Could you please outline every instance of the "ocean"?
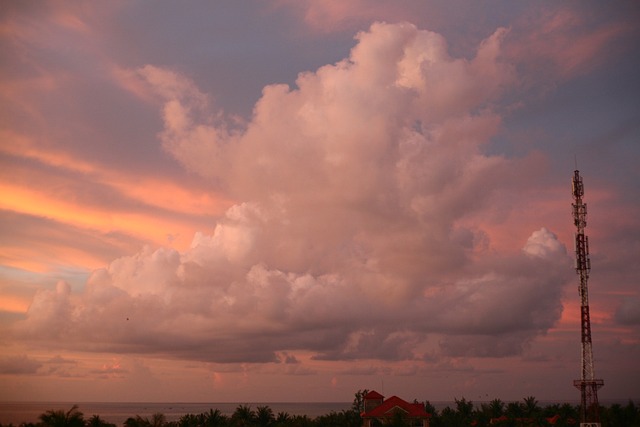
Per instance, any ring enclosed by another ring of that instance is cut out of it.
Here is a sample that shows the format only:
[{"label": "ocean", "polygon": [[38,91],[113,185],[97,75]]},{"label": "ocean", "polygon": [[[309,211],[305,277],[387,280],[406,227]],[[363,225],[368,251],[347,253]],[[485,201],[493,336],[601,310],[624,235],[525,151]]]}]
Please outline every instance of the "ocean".
[{"label": "ocean", "polygon": [[[163,413],[168,421],[175,421],[185,414],[199,414],[214,409],[218,409],[225,415],[231,415],[239,405],[249,405],[254,411],[259,406],[270,406],[275,416],[280,412],[286,412],[292,415],[306,415],[312,418],[322,415],[328,414],[333,411],[337,412],[350,409],[352,402],[304,403],[245,403],[127,403],[108,403],[86,402],[77,404],[85,419],[98,414],[104,421],[122,426],[126,419],[138,415],[142,417],[150,417],[156,413]],[[40,415],[48,410],[61,410],[68,411],[75,403],[57,402],[0,402],[0,424],[5,425],[12,424],[16,426],[24,422],[37,422]]]}]

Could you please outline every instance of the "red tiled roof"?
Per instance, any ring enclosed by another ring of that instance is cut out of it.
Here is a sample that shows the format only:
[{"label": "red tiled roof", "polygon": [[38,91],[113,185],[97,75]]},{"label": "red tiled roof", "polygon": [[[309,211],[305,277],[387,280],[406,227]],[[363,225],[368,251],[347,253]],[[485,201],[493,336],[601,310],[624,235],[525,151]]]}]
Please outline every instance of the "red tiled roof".
[{"label": "red tiled roof", "polygon": [[552,417],[546,418],[548,423],[552,425],[555,425],[560,418],[560,416],[561,415],[557,414]]},{"label": "red tiled roof", "polygon": [[432,416],[426,412],[423,405],[419,403],[409,403],[396,396],[393,396],[385,400],[384,400],[382,404],[370,411],[360,414],[364,418],[383,418],[392,415],[394,410],[398,408],[406,412],[409,417],[416,418],[426,418]]},{"label": "red tiled roof", "polygon": [[364,399],[384,399],[384,396],[374,390],[370,390],[364,397]]}]

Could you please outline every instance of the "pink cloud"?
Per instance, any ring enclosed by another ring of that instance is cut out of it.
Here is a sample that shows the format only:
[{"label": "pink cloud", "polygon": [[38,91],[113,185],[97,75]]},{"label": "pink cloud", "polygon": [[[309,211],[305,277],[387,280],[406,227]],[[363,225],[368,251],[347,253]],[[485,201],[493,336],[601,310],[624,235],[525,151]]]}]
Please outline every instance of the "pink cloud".
[{"label": "pink cloud", "polygon": [[11,356],[0,359],[0,374],[5,375],[12,375],[17,374],[21,375],[28,374],[36,374],[43,364],[25,355],[20,355],[18,356]]},{"label": "pink cloud", "polygon": [[355,0],[348,2],[343,2],[338,0],[316,1],[311,1],[305,0],[301,1],[281,0],[277,0],[274,2],[277,6],[291,8],[303,16],[304,22],[311,28],[316,31],[325,32],[329,32],[344,28],[355,22],[360,23],[382,18],[383,16],[392,21],[408,19],[409,17],[406,9],[400,7],[396,7],[388,2]]},{"label": "pink cloud", "polygon": [[507,56],[513,56],[532,73],[530,77],[534,79],[541,73],[554,79],[558,78],[567,79],[573,76],[586,73],[591,69],[606,62],[613,53],[619,53],[621,48],[615,45],[616,41],[633,30],[630,24],[606,22],[602,23],[597,19],[588,16],[585,11],[577,8],[561,7],[543,10],[539,15],[527,16],[528,22],[524,24],[505,49]]},{"label": "pink cloud", "polygon": [[[147,67],[139,71],[167,100],[163,111],[165,126],[162,136],[164,147],[187,167],[206,176],[214,174],[225,179],[232,194],[244,197],[244,192],[252,193],[250,179],[263,185],[268,182],[274,191],[297,191],[293,186],[300,183],[321,187],[324,182],[335,188],[338,180],[345,191],[356,185],[374,185],[372,171],[353,168],[382,161],[383,156],[394,155],[391,150],[411,150],[413,138],[445,142],[462,137],[461,143],[468,142],[471,156],[477,146],[497,131],[501,119],[490,109],[491,101],[514,79],[511,67],[498,61],[496,53],[505,31],[499,30],[481,45],[475,58],[471,61],[449,57],[443,37],[407,24],[392,25],[374,24],[370,31],[359,35],[360,42],[353,50],[349,59],[332,66],[321,67],[316,73],[302,73],[297,80],[298,91],[278,84],[266,87],[262,98],[256,105],[254,118],[245,130],[238,130],[219,112],[208,112],[204,95],[176,75]],[[358,155],[366,157],[349,168],[344,168],[344,161]],[[423,153],[406,152],[398,161],[407,161],[413,156],[428,157]],[[388,138],[400,138],[399,148],[391,146]],[[345,175],[345,171],[360,177],[357,181]],[[287,163],[286,174],[277,164]],[[479,108],[481,113],[472,115],[467,112]],[[467,134],[461,134],[459,129],[467,129]],[[351,188],[359,194],[362,188]],[[325,167],[334,169],[328,174]],[[402,131],[407,135],[394,135]]]},{"label": "pink cloud", "polygon": [[[162,102],[161,112],[165,127],[159,135],[165,149],[191,171],[218,180],[235,202],[217,221],[212,233],[196,233],[189,248],[147,248],[134,255],[121,257],[93,273],[81,293],[65,288],[37,293],[24,321],[14,331],[27,340],[94,351],[153,353],[173,357],[225,363],[282,361],[282,355],[310,355],[308,360],[415,360],[449,355],[502,356],[518,354],[530,340],[549,329],[560,316],[560,291],[566,280],[566,254],[556,236],[545,228],[530,229],[513,251],[495,252],[481,220],[526,177],[514,173],[523,163],[484,153],[484,146],[500,129],[502,117],[494,105],[504,90],[517,82],[513,66],[500,59],[505,30],[499,29],[479,45],[472,59],[450,57],[443,36],[405,24],[374,24],[363,34],[347,59],[299,75],[295,88],[279,85],[266,86],[250,121],[240,124],[220,111],[213,111],[209,99],[193,82],[176,72],[148,65],[136,72]],[[135,229],[164,228],[141,217]],[[433,335],[440,337],[439,346],[419,351]],[[469,346],[481,336],[487,348]],[[117,180],[105,179],[124,192]]]},{"label": "pink cloud", "polygon": [[[187,184],[159,174],[143,174],[136,171],[123,171],[115,167],[88,160],[63,148],[51,144],[44,138],[39,139],[10,131],[1,131],[5,143],[0,147],[0,151],[6,159],[3,169],[13,179],[0,182],[0,187],[4,196],[0,202],[4,217],[18,218],[24,226],[5,233],[4,247],[0,251],[0,257],[6,265],[35,272],[49,271],[57,265],[71,265],[91,269],[100,267],[111,261],[118,248],[130,253],[146,243],[165,244],[170,240],[175,248],[188,248],[194,231],[207,228],[211,217],[222,213],[231,204],[225,198],[200,185]],[[22,243],[25,237],[38,233],[36,241],[28,246]],[[70,244],[73,235],[78,241]]]}]

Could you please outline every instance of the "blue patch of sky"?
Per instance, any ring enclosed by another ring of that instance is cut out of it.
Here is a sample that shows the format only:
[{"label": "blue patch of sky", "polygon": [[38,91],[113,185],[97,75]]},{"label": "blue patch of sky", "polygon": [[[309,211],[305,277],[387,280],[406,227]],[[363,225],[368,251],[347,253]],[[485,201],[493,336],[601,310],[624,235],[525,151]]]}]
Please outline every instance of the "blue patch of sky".
[{"label": "blue patch of sky", "polygon": [[637,95],[640,91],[640,61],[624,57],[615,63],[611,63],[562,83],[539,96],[530,93],[523,97],[524,107],[516,110],[505,119],[505,131],[494,140],[490,148],[491,152],[509,155],[521,155],[531,150],[540,150],[549,154],[552,167],[558,171],[573,167],[575,157],[583,168],[605,171],[608,176],[617,176],[617,180],[629,176],[628,171],[634,170],[634,163],[640,156],[640,146],[637,142],[640,138],[640,104],[637,100]]},{"label": "blue patch of sky", "polygon": [[353,34],[333,34],[316,37],[301,30],[302,23],[297,21],[283,8],[254,7],[257,5],[238,2],[206,3],[196,7],[161,1],[151,7],[136,3],[117,18],[121,31],[114,35],[115,39],[114,47],[123,49],[112,54],[133,68],[149,64],[168,68],[182,73],[195,81],[200,90],[211,95],[219,108],[223,108],[227,113],[248,117],[266,85],[277,83],[293,84],[298,74],[303,71],[314,70],[323,65],[335,62],[348,55],[349,49],[354,45]]},{"label": "blue patch of sky", "polygon": [[64,265],[53,266],[50,271],[44,272],[31,271],[4,265],[0,265],[0,277],[7,283],[19,284],[21,290],[30,293],[34,293],[36,289],[44,288],[55,289],[56,283],[61,280],[67,282],[73,291],[79,291],[83,289],[91,273],[89,269],[72,267]]}]

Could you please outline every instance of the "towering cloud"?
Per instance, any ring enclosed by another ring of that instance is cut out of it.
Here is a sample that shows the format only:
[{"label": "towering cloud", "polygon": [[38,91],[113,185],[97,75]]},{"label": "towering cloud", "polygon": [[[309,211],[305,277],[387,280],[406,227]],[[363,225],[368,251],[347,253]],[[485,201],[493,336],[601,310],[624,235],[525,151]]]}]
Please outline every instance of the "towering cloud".
[{"label": "towering cloud", "polygon": [[392,360],[423,358],[422,346],[430,336],[438,337],[440,355],[500,356],[517,354],[527,341],[550,328],[560,315],[560,293],[570,271],[563,244],[547,229],[534,230],[522,250],[504,254],[493,248],[486,218],[496,215],[495,206],[512,196],[512,184],[525,180],[530,160],[511,160],[487,153],[485,146],[501,127],[501,113],[494,105],[505,89],[517,82],[514,68],[501,59],[501,43],[507,32],[501,28],[481,43],[472,59],[450,57],[444,37],[409,24],[376,24],[356,37],[358,42],[347,59],[298,76],[295,88],[279,85],[266,86],[252,116],[246,123],[213,110],[209,97],[179,73],[148,65],[136,71],[161,99],[164,128],[159,135],[165,149],[188,169],[218,182],[236,203],[207,231],[196,234],[188,251],[146,248],[138,254],[113,261],[107,268],[95,271],[79,295],[61,283],[55,292],[40,292],[19,330],[27,339],[50,339],[64,346],[101,351],[153,353],[220,362],[276,362],[284,351],[292,357],[300,350],[313,352],[316,358],[331,360],[365,358]]}]

